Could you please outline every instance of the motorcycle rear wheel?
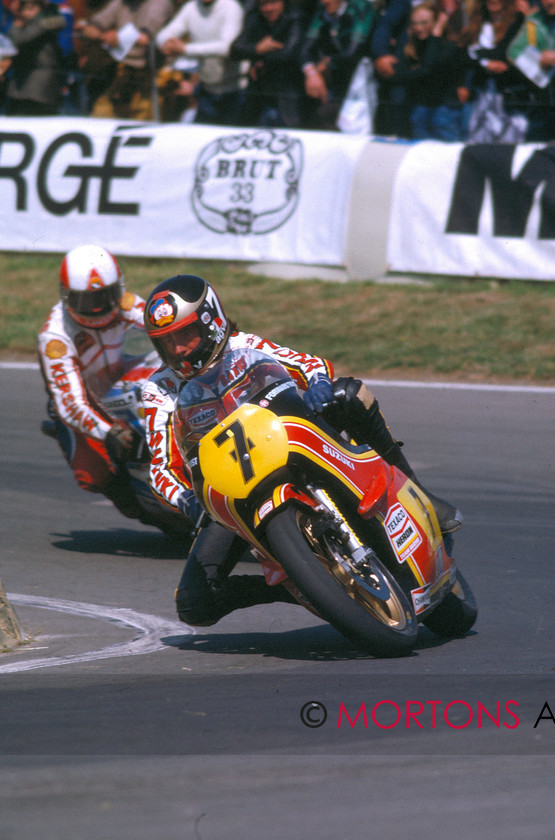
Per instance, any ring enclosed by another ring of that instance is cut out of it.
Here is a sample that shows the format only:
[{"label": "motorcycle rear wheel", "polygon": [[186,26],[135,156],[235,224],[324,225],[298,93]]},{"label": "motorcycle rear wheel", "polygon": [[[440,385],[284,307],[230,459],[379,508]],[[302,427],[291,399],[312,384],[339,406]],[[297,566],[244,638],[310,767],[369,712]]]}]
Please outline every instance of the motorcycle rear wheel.
[{"label": "motorcycle rear wheel", "polygon": [[316,526],[320,521],[317,514],[290,507],[277,514],[269,524],[266,533],[272,554],[317,612],[345,636],[372,655],[384,657],[404,656],[411,652],[416,642],[418,626],[412,605],[391,574],[379,560],[374,560],[373,565],[381,582],[388,590],[388,597],[384,599],[372,594],[373,577],[341,564],[338,560],[350,561],[339,539],[335,540],[325,532],[319,535]]},{"label": "motorcycle rear wheel", "polygon": [[457,568],[457,579],[453,589],[433,611],[430,615],[424,618],[422,622],[428,629],[440,636],[447,637],[455,637],[465,635],[475,623],[478,611],[475,599],[471,589],[459,570]]}]

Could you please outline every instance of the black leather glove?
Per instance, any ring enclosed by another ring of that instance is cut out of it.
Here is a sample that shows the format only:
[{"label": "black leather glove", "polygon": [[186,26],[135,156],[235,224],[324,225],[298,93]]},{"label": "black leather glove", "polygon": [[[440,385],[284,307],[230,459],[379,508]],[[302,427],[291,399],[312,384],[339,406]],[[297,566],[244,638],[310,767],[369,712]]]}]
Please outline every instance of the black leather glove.
[{"label": "black leather glove", "polygon": [[116,420],[108,432],[104,441],[106,448],[111,459],[116,463],[128,460],[132,456],[136,438],[136,433],[128,424],[121,420]]}]

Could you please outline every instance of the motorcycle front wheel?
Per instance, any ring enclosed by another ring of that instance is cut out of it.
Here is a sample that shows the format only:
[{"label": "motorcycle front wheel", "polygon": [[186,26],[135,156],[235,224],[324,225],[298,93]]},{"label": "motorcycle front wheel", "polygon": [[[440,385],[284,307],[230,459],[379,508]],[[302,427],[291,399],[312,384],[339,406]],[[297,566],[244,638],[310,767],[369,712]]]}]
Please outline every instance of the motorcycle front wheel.
[{"label": "motorcycle front wheel", "polygon": [[383,657],[401,656],[410,653],[416,642],[418,627],[413,608],[405,594],[386,567],[377,559],[372,560],[372,571],[364,573],[355,568],[341,540],[328,529],[320,527],[321,521],[319,514],[289,506],[276,515],[268,525],[266,533],[271,553],[318,613],[345,636],[372,655]]}]

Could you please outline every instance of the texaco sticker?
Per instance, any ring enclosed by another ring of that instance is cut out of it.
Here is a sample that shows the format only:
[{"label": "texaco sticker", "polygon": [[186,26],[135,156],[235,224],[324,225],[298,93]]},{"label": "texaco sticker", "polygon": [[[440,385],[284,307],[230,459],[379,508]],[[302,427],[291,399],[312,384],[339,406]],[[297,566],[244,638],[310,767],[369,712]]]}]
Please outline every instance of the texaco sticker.
[{"label": "texaco sticker", "polygon": [[299,197],[299,186],[303,164],[303,149],[300,140],[272,130],[266,130],[217,138],[202,150],[195,164],[195,180],[192,197],[193,210],[201,223],[214,232],[240,235],[268,233],[282,226],[295,211]]},{"label": "texaco sticker", "polygon": [[389,539],[396,553],[400,563],[404,562],[422,542],[420,534],[413,521],[405,509],[401,504],[397,503],[389,511],[384,524]]}]

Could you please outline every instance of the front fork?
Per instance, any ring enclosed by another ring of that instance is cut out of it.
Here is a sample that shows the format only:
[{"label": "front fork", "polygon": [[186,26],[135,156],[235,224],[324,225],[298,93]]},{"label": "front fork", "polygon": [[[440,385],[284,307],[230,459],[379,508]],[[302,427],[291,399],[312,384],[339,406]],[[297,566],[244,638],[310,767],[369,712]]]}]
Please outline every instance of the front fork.
[{"label": "front fork", "polygon": [[323,511],[333,522],[340,534],[347,548],[352,559],[352,565],[358,572],[367,572],[372,569],[372,561],[378,559],[374,551],[367,546],[363,545],[348,524],[326,491],[311,485],[307,485],[308,490],[318,503],[317,511]]}]

